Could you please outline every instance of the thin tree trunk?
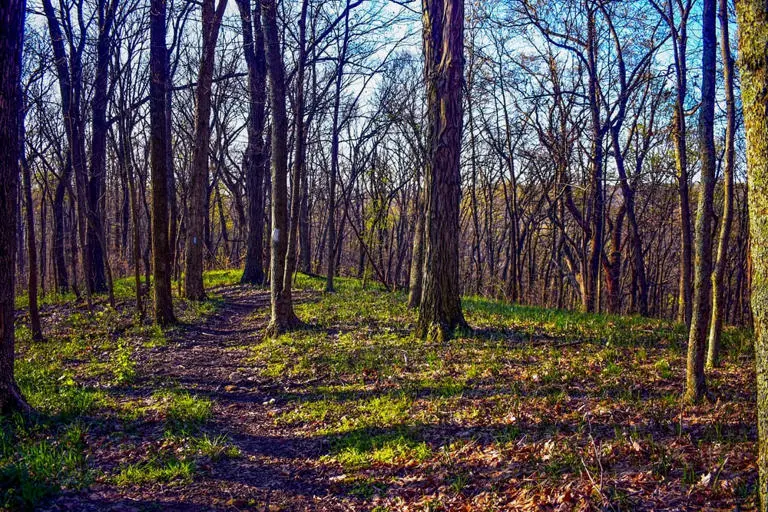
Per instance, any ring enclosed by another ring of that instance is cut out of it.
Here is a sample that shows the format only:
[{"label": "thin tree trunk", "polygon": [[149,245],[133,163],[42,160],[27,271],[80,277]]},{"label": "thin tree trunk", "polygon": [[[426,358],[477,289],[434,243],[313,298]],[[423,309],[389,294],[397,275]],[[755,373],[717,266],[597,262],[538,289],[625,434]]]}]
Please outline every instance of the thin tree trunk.
[{"label": "thin tree trunk", "polygon": [[272,117],[271,156],[272,192],[271,197],[272,223],[271,246],[271,319],[267,331],[268,335],[275,336],[295,326],[298,320],[294,313],[291,298],[284,295],[284,274],[288,240],[287,181],[287,146],[288,124],[286,109],[285,74],[279,39],[275,0],[261,0],[266,60],[270,86],[269,94]]},{"label": "thin tree trunk", "polygon": [[31,173],[23,147],[23,143],[25,135],[23,109],[20,109],[19,122],[19,140],[20,148],[19,152],[23,182],[24,197],[26,205],[27,250],[29,263],[28,282],[28,297],[30,320],[30,325],[33,341],[40,341],[44,339],[40,322],[38,303],[38,271],[33,200],[31,182]]},{"label": "thin tree trunk", "polygon": [[714,142],[714,118],[716,87],[716,58],[717,52],[716,19],[717,6],[715,0],[704,0],[702,6],[702,99],[699,111],[699,130],[701,161],[701,186],[696,224],[694,291],[693,307],[688,345],[686,395],[687,400],[694,402],[698,401],[707,393],[704,372],[708,327],[711,314],[712,222],[714,216],[713,207],[713,198],[716,168],[716,158]]},{"label": "thin tree trunk", "polygon": [[710,324],[709,340],[707,356],[707,366],[711,368],[719,366],[720,339],[724,316],[727,312],[724,302],[724,285],[723,281],[726,269],[733,215],[734,147],[735,121],[736,117],[734,91],[734,64],[730,48],[728,10],[728,0],[719,0],[719,14],[721,29],[721,50],[723,61],[723,74],[727,107],[726,122],[726,134],[724,160],[724,194],[723,215],[718,243],[717,256],[712,276],[712,314]]},{"label": "thin tree trunk", "polygon": [[299,18],[299,31],[297,71],[295,90],[294,139],[294,156],[291,191],[291,214],[283,284],[283,294],[290,303],[292,300],[291,291],[293,276],[296,268],[298,235],[301,210],[301,202],[302,182],[305,178],[305,147],[306,139],[304,114],[305,110],[304,99],[304,87],[306,52],[306,21],[308,5],[308,0],[302,0]]},{"label": "thin tree trunk", "polygon": [[410,271],[410,281],[408,303],[408,307],[417,308],[421,305],[424,259],[425,214],[424,209],[424,202],[422,196],[424,192],[420,185],[416,195],[415,208],[415,226]]},{"label": "thin tree trunk", "polygon": [[222,18],[227,0],[220,0],[216,7],[213,0],[203,0],[201,17],[203,46],[196,91],[196,110],[194,147],[190,175],[190,186],[188,212],[186,221],[187,231],[185,266],[185,297],[190,300],[203,300],[206,296],[203,283],[203,250],[206,243],[205,223],[208,216],[208,163],[210,136],[210,120],[215,50]]}]

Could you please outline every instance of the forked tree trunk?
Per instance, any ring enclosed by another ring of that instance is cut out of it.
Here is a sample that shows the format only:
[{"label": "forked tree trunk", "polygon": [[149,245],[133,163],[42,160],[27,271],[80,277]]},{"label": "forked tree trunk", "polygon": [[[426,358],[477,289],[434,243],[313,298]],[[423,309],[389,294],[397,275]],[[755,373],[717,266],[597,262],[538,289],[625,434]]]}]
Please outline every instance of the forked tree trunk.
[{"label": "forked tree trunk", "polygon": [[740,75],[747,147],[747,160],[752,269],[752,305],[756,338],[755,344],[757,383],[758,453],[760,511],[768,511],[768,215],[768,127],[768,59],[766,52],[766,41],[768,37],[768,4],[763,0],[740,0],[735,4],[739,26]]},{"label": "forked tree trunk", "polygon": [[172,299],[171,279],[172,265],[170,243],[168,211],[169,199],[168,166],[167,139],[170,135],[166,114],[166,91],[168,83],[168,67],[166,43],[166,0],[151,0],[150,37],[151,44],[150,67],[151,78],[150,87],[151,170],[152,192],[152,250],[154,278],[155,321],[160,325],[167,325],[175,322]]},{"label": "forked tree trunk", "polygon": [[459,211],[461,190],[460,163],[463,117],[462,92],[463,84],[464,0],[424,0],[422,17],[428,116],[428,155],[426,164],[425,259],[423,290],[416,331],[418,337],[439,341],[449,338],[456,328],[467,328],[461,307],[459,276]]},{"label": "forked tree trunk", "polygon": [[0,3],[0,81],[0,151],[0,413],[18,410],[27,413],[31,411],[21,394],[14,377],[15,336],[14,329],[14,294],[15,276],[17,196],[19,173],[19,152],[21,148],[20,132],[18,124],[20,118],[21,96],[20,82],[24,27],[25,0],[7,0]]},{"label": "forked tree trunk", "polygon": [[712,310],[707,357],[707,367],[711,368],[719,366],[720,339],[724,317],[726,313],[724,290],[724,280],[728,256],[729,242],[733,217],[734,143],[735,121],[736,117],[734,91],[734,65],[730,47],[729,33],[728,4],[727,0],[719,0],[719,15],[721,27],[721,52],[723,60],[723,73],[726,102],[727,106],[726,121],[726,133],[724,163],[724,195],[723,214],[718,244],[717,257],[712,276]]},{"label": "forked tree trunk", "polygon": [[716,88],[716,61],[717,49],[716,26],[716,0],[704,0],[702,6],[702,99],[699,111],[699,131],[701,162],[701,186],[696,224],[694,295],[688,346],[687,367],[686,399],[693,402],[700,400],[706,393],[704,367],[708,327],[711,314],[712,227],[713,213],[713,198],[716,168],[716,157],[714,143],[714,116]]}]

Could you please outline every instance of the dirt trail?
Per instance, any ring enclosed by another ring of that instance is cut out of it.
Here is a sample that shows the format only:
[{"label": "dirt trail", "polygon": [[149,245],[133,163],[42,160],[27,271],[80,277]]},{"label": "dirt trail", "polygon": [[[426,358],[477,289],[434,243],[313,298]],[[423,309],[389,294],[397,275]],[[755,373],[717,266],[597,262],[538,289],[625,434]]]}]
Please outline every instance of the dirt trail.
[{"label": "dirt trail", "polygon": [[[317,462],[325,447],[322,439],[305,437],[277,427],[269,411],[280,404],[284,384],[258,376],[260,370],[254,367],[251,348],[260,342],[269,312],[269,292],[243,286],[228,286],[212,291],[224,300],[215,313],[199,324],[187,325],[173,333],[165,346],[143,351],[138,360],[139,381],[135,386],[136,395],[149,396],[159,387],[171,384],[192,394],[210,398],[213,405],[212,419],[202,429],[210,438],[224,434],[242,453],[236,458],[223,458],[198,468],[191,484],[152,484],[143,486],[123,487],[98,482],[79,493],[64,493],[47,505],[47,510],[108,510],[112,511],[179,510],[343,510],[366,508],[353,497],[334,495],[332,481],[339,470]],[[105,440],[105,446],[94,448],[90,464],[98,468],[119,464],[109,452],[123,448]],[[160,424],[144,427],[143,436],[162,437]],[[156,441],[139,443],[130,453],[134,456],[142,457],[137,451],[151,450]],[[110,436],[106,431],[95,437]],[[295,299],[299,301],[307,297],[300,295]]]}]

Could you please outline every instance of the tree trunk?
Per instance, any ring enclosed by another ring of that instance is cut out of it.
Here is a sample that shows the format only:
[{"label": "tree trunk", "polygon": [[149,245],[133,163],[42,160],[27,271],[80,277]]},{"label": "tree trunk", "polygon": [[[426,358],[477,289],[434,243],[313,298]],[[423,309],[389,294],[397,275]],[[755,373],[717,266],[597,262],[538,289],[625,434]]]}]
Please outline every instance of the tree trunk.
[{"label": "tree trunk", "polygon": [[425,176],[426,180],[425,236],[426,246],[423,291],[416,332],[418,337],[440,341],[449,338],[456,328],[466,328],[461,306],[459,278],[459,211],[461,190],[460,163],[463,117],[462,92],[463,81],[464,5],[463,0],[424,0],[422,13],[426,87],[428,104],[429,142]]},{"label": "tree trunk", "polygon": [[263,266],[264,193],[264,165],[265,155],[263,133],[265,128],[266,76],[266,66],[264,52],[264,42],[259,8],[251,10],[250,0],[239,0],[237,4],[240,12],[245,58],[248,71],[249,113],[247,129],[248,143],[243,159],[243,167],[246,177],[246,189],[248,201],[248,231],[244,271],[241,282],[258,285],[265,284],[266,278]]},{"label": "tree trunk", "polygon": [[24,195],[26,206],[27,250],[29,263],[28,282],[28,297],[31,333],[33,341],[43,341],[43,335],[39,316],[38,301],[38,272],[34,215],[31,181],[31,171],[28,165],[23,147],[24,135],[24,118],[23,109],[20,109],[19,122],[20,136],[19,134],[20,147],[19,156],[20,156]]},{"label": "tree trunk", "polygon": [[332,126],[330,155],[331,159],[329,187],[329,198],[327,231],[328,235],[327,274],[325,292],[334,292],[334,279],[336,271],[336,255],[337,247],[335,219],[336,213],[336,186],[339,169],[339,137],[340,133],[339,118],[340,101],[342,90],[342,85],[346,55],[349,39],[349,11],[348,8],[345,12],[345,27],[342,45],[338,59],[332,118]]},{"label": "tree trunk", "polygon": [[54,270],[56,277],[57,292],[61,294],[67,293],[70,289],[65,254],[65,225],[64,202],[67,188],[67,184],[70,180],[72,171],[71,162],[68,156],[54,194],[53,209],[54,228],[53,247],[53,256]]},{"label": "tree trunk", "polygon": [[717,257],[712,276],[712,314],[710,324],[709,340],[707,356],[707,367],[712,368],[719,366],[720,339],[724,316],[727,312],[724,303],[724,279],[726,268],[733,215],[734,147],[735,119],[736,119],[734,91],[734,65],[731,53],[729,35],[728,4],[727,0],[719,0],[719,13],[721,28],[721,50],[723,61],[723,73],[725,93],[727,107],[726,120],[726,134],[724,160],[724,195],[723,214],[718,244]]},{"label": "tree trunk", "polygon": [[304,87],[306,52],[306,21],[308,5],[308,0],[302,0],[299,18],[299,31],[298,52],[295,100],[294,127],[294,156],[291,191],[291,211],[289,233],[283,283],[283,294],[287,301],[292,302],[291,290],[293,275],[296,269],[299,223],[301,212],[301,201],[302,183],[305,178],[305,151],[306,138],[304,114],[305,110],[304,99]]},{"label": "tree trunk", "polygon": [[0,103],[0,185],[0,414],[16,410],[31,412],[20,392],[14,377],[15,342],[14,321],[14,294],[15,278],[16,232],[15,228],[19,171],[19,152],[21,148],[20,132],[18,124],[20,118],[21,96],[20,79],[24,29],[25,0],[8,0],[0,3],[0,22],[4,26],[0,31],[0,95],[3,99]]},{"label": "tree trunk", "polygon": [[203,45],[196,91],[195,139],[190,174],[188,214],[186,221],[187,235],[185,266],[185,297],[190,300],[202,300],[206,297],[203,282],[203,250],[206,242],[205,223],[208,216],[208,163],[210,136],[210,119],[215,50],[222,18],[227,0],[220,0],[216,7],[213,0],[202,0],[201,24]]},{"label": "tree trunk", "polygon": [[408,303],[408,307],[414,308],[418,308],[420,305],[422,294],[423,271],[424,265],[424,243],[425,231],[424,226],[425,222],[424,203],[422,198],[423,192],[420,186],[416,196],[415,213],[415,226],[410,271],[410,279]]},{"label": "tree trunk", "polygon": [[104,292],[107,287],[105,272],[106,245],[104,243],[104,238],[100,203],[104,192],[106,173],[106,147],[108,127],[106,116],[108,97],[108,82],[111,35],[117,0],[100,0],[97,5],[99,26],[92,106],[92,120],[90,166],[90,175],[87,188],[87,210],[86,243],[90,261],[90,273],[87,277],[90,283],[90,289],[95,292]]},{"label": "tree trunk", "polygon": [[280,47],[277,21],[275,0],[261,0],[266,60],[270,86],[269,94],[272,117],[271,156],[271,203],[272,217],[270,286],[271,284],[271,319],[267,331],[268,335],[275,336],[295,326],[298,321],[294,313],[291,298],[284,295],[284,275],[288,236],[287,185],[287,147],[288,123],[286,109],[285,74]]},{"label": "tree trunk", "polygon": [[760,511],[768,510],[768,217],[765,213],[768,209],[768,94],[768,62],[765,43],[768,38],[768,4],[761,0],[740,0],[735,4],[739,26],[740,75],[747,147],[747,163],[749,191],[749,213],[752,259],[752,304],[756,338],[755,345],[757,382],[758,455]]},{"label": "tree trunk", "polygon": [[702,99],[700,108],[698,128],[700,141],[701,165],[701,189],[699,193],[699,204],[696,222],[695,265],[693,307],[688,345],[686,399],[695,403],[706,394],[704,368],[708,326],[711,313],[712,228],[713,212],[713,198],[716,169],[716,158],[714,142],[714,118],[716,87],[716,59],[717,49],[716,26],[716,0],[704,0],[702,6]]},{"label": "tree trunk", "polygon": [[150,35],[151,46],[150,65],[151,80],[150,85],[151,172],[152,190],[152,250],[154,277],[155,322],[162,326],[175,323],[173,308],[171,282],[172,263],[170,250],[168,209],[169,199],[168,166],[167,139],[170,135],[170,127],[167,122],[166,109],[168,78],[168,64],[166,44],[166,0],[151,0]]}]

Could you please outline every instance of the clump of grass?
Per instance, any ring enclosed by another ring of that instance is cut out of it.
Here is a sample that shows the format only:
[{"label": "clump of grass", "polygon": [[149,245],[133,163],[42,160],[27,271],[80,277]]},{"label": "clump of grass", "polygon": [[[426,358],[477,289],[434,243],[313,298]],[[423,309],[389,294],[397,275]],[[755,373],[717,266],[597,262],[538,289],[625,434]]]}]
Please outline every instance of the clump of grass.
[{"label": "clump of grass", "polygon": [[214,461],[224,458],[236,458],[240,456],[241,452],[239,448],[231,443],[228,437],[224,435],[219,435],[212,438],[206,434],[200,438],[194,438],[192,441],[192,447],[197,453]]},{"label": "clump of grass", "polygon": [[192,395],[185,391],[166,390],[155,393],[155,399],[160,401],[161,405],[165,410],[166,421],[169,428],[175,431],[194,431],[205,423],[211,416],[212,404],[210,400]]},{"label": "clump of grass", "polygon": [[151,460],[146,462],[131,464],[122,467],[115,478],[115,483],[120,486],[125,486],[149,484],[154,483],[187,483],[191,481],[196,467],[192,461],[181,461],[172,457],[172,459],[163,461],[157,460]]},{"label": "clump of grass", "polygon": [[389,464],[403,463],[412,461],[420,462],[431,456],[432,452],[429,446],[407,430],[399,429],[397,431],[374,434],[366,430],[360,430],[348,433],[333,442],[330,458],[349,468],[360,468],[369,466],[374,463]]},{"label": "clump of grass", "polygon": [[654,364],[654,368],[655,368],[659,376],[663,379],[668,379],[672,377],[672,372],[670,362],[666,359],[660,359]]}]

